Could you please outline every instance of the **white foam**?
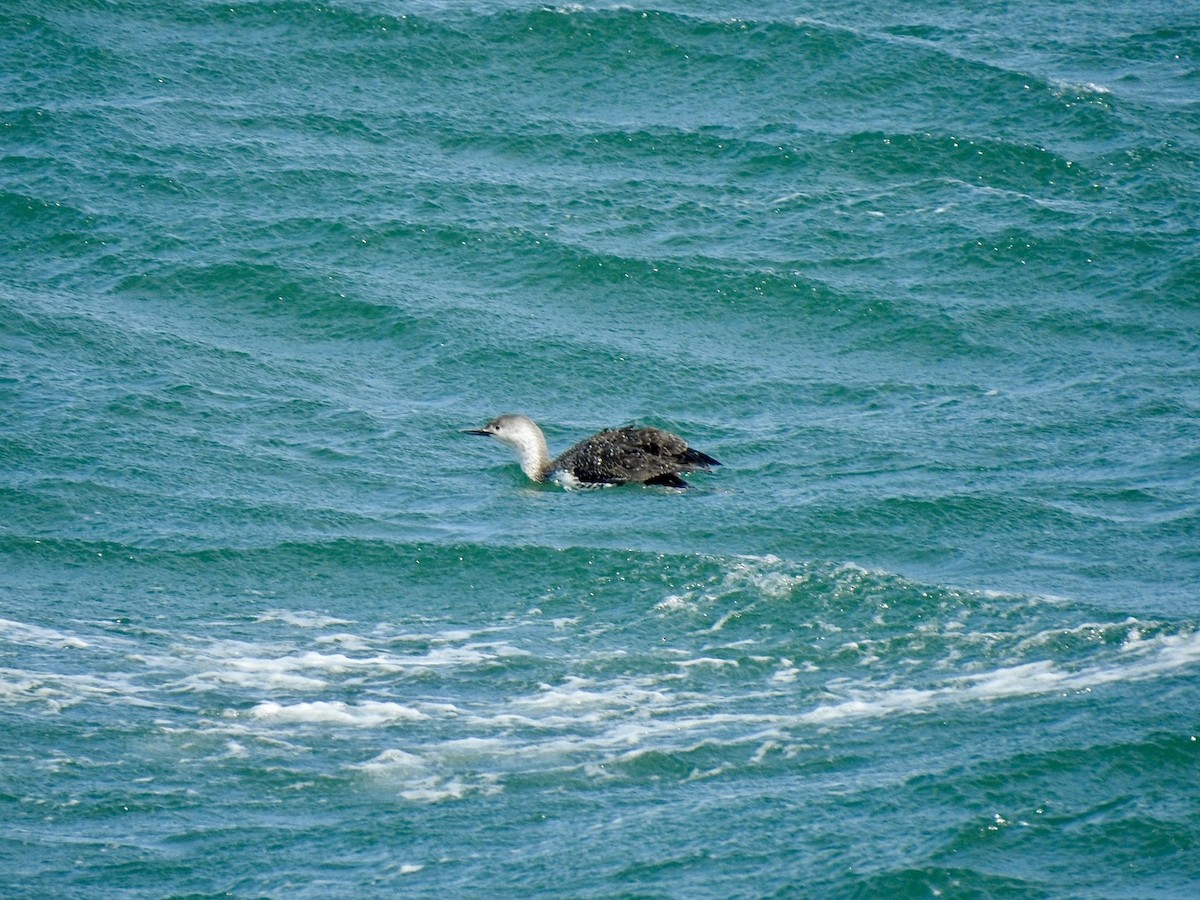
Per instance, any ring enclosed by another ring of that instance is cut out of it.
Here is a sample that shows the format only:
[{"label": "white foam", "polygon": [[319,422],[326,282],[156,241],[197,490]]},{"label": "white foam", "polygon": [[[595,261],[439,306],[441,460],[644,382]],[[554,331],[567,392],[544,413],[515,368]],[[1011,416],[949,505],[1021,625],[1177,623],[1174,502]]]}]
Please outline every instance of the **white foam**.
[{"label": "white foam", "polygon": [[1090,82],[1074,82],[1063,80],[1051,80],[1051,87],[1056,96],[1071,94],[1078,96],[1091,94],[1100,95],[1110,95],[1114,92],[1110,88]]},{"label": "white foam", "polygon": [[305,611],[273,610],[261,614],[255,621],[260,622],[270,622],[275,621],[301,628],[323,628],[352,625],[353,621]]},{"label": "white foam", "polygon": [[662,691],[649,689],[630,682],[619,682],[597,690],[594,682],[576,677],[568,677],[560,686],[541,685],[538,695],[514,699],[513,704],[519,709],[532,710],[577,711],[581,709],[593,709],[614,708],[624,710],[635,708],[661,707],[670,703],[670,695]]},{"label": "white foam", "polygon": [[279,724],[332,724],[356,727],[374,727],[428,719],[427,715],[412,707],[390,702],[366,701],[351,705],[341,701],[318,701],[294,704],[285,706],[273,701],[258,704],[248,712],[255,718]]},{"label": "white foam", "polygon": [[434,635],[431,639],[441,643],[458,643],[470,640],[477,632],[466,630],[453,630]]},{"label": "white foam", "polygon": [[672,595],[668,596],[653,607],[658,610],[673,611],[684,609],[691,605],[689,598],[679,595]]},{"label": "white foam", "polygon": [[[1103,659],[1074,669],[1053,660],[1022,661],[980,673],[952,676],[930,686],[915,687],[841,679],[828,682],[829,700],[806,712],[731,711],[730,698],[674,693],[664,687],[671,675],[603,680],[570,677],[525,696],[513,697],[486,711],[452,704],[428,705],[311,703],[288,706],[261,703],[252,713],[263,722],[293,721],[358,727],[407,723],[415,714],[458,719],[465,734],[421,746],[418,752],[387,750],[357,768],[370,775],[398,780],[397,795],[410,802],[439,802],[462,798],[473,791],[493,790],[505,771],[556,768],[589,772],[611,778],[612,767],[654,752],[686,753],[705,746],[751,745],[747,758],[759,763],[772,754],[795,754],[795,731],[888,715],[930,713],[952,704],[984,704],[1005,699],[1082,690],[1112,682],[1161,676],[1200,662],[1200,636],[1190,633],[1146,638],[1134,631],[1123,646],[1103,645]],[[812,671],[812,665],[781,657],[765,682],[775,690],[758,696],[790,696],[799,671]],[[696,778],[717,773],[697,770]],[[698,660],[679,660],[683,667]]]},{"label": "white foam", "polygon": [[740,609],[736,608],[728,612],[722,616],[711,626],[709,630],[714,633],[723,630],[724,626],[731,620],[739,617],[747,610],[753,608],[753,603],[745,609]]},{"label": "white foam", "polygon": [[457,767],[476,764],[483,760],[504,756],[524,753],[527,746],[507,738],[475,736],[448,740],[438,746],[437,753],[439,760]]},{"label": "white foam", "polygon": [[[382,752],[371,760],[349,767],[364,773],[378,783],[396,791],[397,795],[408,802],[429,804],[460,799],[473,792],[492,794],[500,792],[499,776],[492,774],[470,776],[463,774],[437,771],[429,760],[403,750],[392,748]],[[411,870],[418,871],[420,866]]]},{"label": "white foam", "polygon": [[405,751],[393,748],[384,751],[368,762],[359,764],[354,768],[376,775],[390,775],[399,772],[408,772],[419,769],[423,769],[426,765],[426,761],[421,757]]},{"label": "white foam", "polygon": [[0,636],[14,643],[29,645],[52,649],[83,649],[91,646],[88,642],[74,636],[65,634],[56,630],[0,618]]},{"label": "white foam", "polygon": [[1058,627],[1041,631],[1022,640],[1016,647],[1016,651],[1028,651],[1058,640],[1065,636],[1092,638],[1099,641],[1111,633],[1127,632],[1138,624],[1135,619],[1130,618],[1120,623],[1105,623],[1085,622],[1072,627]]},{"label": "white foam", "polygon": [[1200,631],[1160,636],[1145,640],[1135,630],[1122,646],[1122,652],[1143,656],[1142,662],[1130,668],[1128,674],[1131,678],[1140,679],[1168,673],[1200,662]]},{"label": "white foam", "polygon": [[772,681],[776,683],[786,684],[795,682],[799,674],[799,671],[791,659],[782,658],[778,669],[772,676]]},{"label": "white foam", "polygon": [[[1020,614],[1016,631],[979,632],[972,627],[988,593],[939,590],[952,621],[916,629],[949,641],[932,661],[916,650],[873,638],[875,626],[848,624],[842,638],[826,639],[816,651],[823,667],[852,677],[798,677],[819,671],[798,644],[781,645],[768,634],[729,642],[696,634],[684,649],[656,642],[648,662],[642,649],[594,648],[575,657],[537,661],[547,683],[521,689],[502,682],[495,694],[461,693],[457,678],[437,676],[529,653],[503,641],[476,641],[482,630],[399,637],[392,626],[366,626],[358,636],[334,621],[297,626],[316,629],[299,640],[257,643],[184,639],[160,657],[120,656],[121,669],[141,663],[155,675],[188,676],[161,686],[211,690],[223,684],[245,689],[245,701],[222,699],[212,705],[241,707],[220,723],[192,722],[180,731],[221,734],[229,758],[252,756],[261,744],[300,745],[343,730],[390,729],[362,737],[376,742],[363,757],[377,752],[379,734],[406,742],[350,768],[378,782],[390,797],[416,803],[450,802],[480,792],[498,791],[505,773],[559,770],[613,777],[614,767],[654,753],[686,754],[699,748],[743,746],[741,758],[753,763],[797,754],[815,731],[886,716],[929,713],[958,704],[980,706],[1015,698],[1092,690],[1113,683],[1168,676],[1200,664],[1200,634],[1162,634],[1162,624],[1091,623],[1030,633],[1046,626],[1045,618]],[[862,581],[896,584],[899,577],[849,566],[796,568],[768,557],[738,559],[732,571],[718,571],[706,587],[690,586],[658,604],[665,611],[726,601],[722,623],[760,604],[790,600],[798,584],[810,578],[824,592],[862,598]],[[45,702],[51,710],[94,698],[110,702],[139,702],[135,693],[148,681],[141,672],[107,680],[0,669],[0,702]],[[406,677],[422,677],[421,691],[455,702],[422,702],[399,691]],[[61,650],[68,635],[20,628],[13,632]],[[712,777],[734,764],[702,763],[689,777]],[[982,641],[987,651],[962,662],[961,645]],[[1055,652],[1055,638],[1067,635],[1072,653]],[[812,627],[824,633],[837,629],[812,617]],[[570,635],[575,619],[551,621]],[[840,646],[848,655],[823,663]],[[854,661],[877,663],[871,670],[851,666]],[[279,696],[276,691],[307,692],[298,697]],[[827,692],[813,694],[817,681]]]},{"label": "white foam", "polygon": [[360,636],[347,633],[336,633],[318,637],[315,642],[322,645],[335,645],[347,651],[354,652],[368,652],[371,648],[370,644]]},{"label": "white foam", "polygon": [[908,689],[881,692],[873,696],[865,692],[860,696],[844,700],[839,703],[823,705],[799,717],[800,722],[823,724],[847,718],[876,717],[900,711],[914,713],[928,710],[939,692]]},{"label": "white foam", "polygon": [[740,663],[736,660],[708,657],[699,658],[675,662],[675,665],[683,668],[700,667],[738,667]]},{"label": "white foam", "polygon": [[451,800],[458,800],[465,796],[472,790],[471,786],[456,777],[438,776],[430,776],[400,791],[399,795],[410,802],[427,803],[431,804]]},{"label": "white foam", "polygon": [[367,655],[350,655],[346,653],[324,653],[312,650],[276,656],[261,655],[268,647],[221,641],[200,654],[200,660],[214,666],[184,679],[181,683],[186,689],[207,690],[217,685],[230,685],[271,690],[312,691],[327,688],[330,679],[336,676],[371,674],[377,675],[420,674],[448,668],[481,665],[496,659],[528,655],[527,652],[501,642],[433,647],[426,654],[409,656],[378,652]]},{"label": "white foam", "polygon": [[47,672],[34,672],[23,670],[7,668],[0,670],[0,702],[13,703],[44,703],[48,711],[56,713],[85,701],[118,702],[138,706],[154,705],[138,696],[141,692],[126,676],[100,676],[88,674],[71,674]]},{"label": "white foam", "polygon": [[800,717],[803,722],[824,723],[850,718],[882,716],[899,713],[923,713],[948,704],[994,701],[1059,692],[1079,692],[1109,684],[1161,677],[1200,663],[1200,631],[1142,639],[1135,631],[1109,662],[1073,669],[1064,668],[1050,660],[1039,660],[1003,667],[987,672],[950,679],[944,686],[925,689],[833,686],[844,693],[844,700],[819,706]]},{"label": "white foam", "polygon": [[317,691],[328,687],[328,682],[324,679],[278,670],[267,661],[260,661],[264,664],[256,667],[248,660],[241,660],[232,669],[219,669],[196,674],[180,681],[179,686],[187,690],[210,690],[219,685],[232,686],[270,691]]}]

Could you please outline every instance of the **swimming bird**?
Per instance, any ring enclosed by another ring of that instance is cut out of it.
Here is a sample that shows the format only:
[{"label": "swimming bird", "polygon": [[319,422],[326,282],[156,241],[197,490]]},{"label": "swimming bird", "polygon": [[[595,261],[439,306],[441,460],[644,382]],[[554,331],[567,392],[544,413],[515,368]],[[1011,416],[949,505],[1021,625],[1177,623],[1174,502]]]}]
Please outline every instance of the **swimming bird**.
[{"label": "swimming bird", "polygon": [[464,433],[492,437],[516,451],[524,475],[537,482],[555,481],[568,489],[611,486],[630,483],[685,488],[689,485],[679,474],[721,465],[715,458],[689,447],[682,437],[658,428],[629,426],[604,430],[576,444],[552,460],[544,434],[534,421],[523,415],[501,415],[480,429],[467,429]]}]

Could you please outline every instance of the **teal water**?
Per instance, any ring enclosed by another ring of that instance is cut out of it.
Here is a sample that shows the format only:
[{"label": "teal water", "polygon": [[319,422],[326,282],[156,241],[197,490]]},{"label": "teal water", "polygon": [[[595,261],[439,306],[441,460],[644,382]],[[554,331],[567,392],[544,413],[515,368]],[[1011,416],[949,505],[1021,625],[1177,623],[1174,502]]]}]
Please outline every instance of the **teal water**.
[{"label": "teal water", "polygon": [[[588,4],[23,0],[0,11],[0,803],[0,896],[1192,897],[1200,883],[1200,170],[1200,13],[1177,3],[893,4]],[[527,483],[504,448],[459,433],[505,411],[533,415],[557,451],[600,427],[635,421],[672,428],[725,464],[691,488],[567,492]]]}]

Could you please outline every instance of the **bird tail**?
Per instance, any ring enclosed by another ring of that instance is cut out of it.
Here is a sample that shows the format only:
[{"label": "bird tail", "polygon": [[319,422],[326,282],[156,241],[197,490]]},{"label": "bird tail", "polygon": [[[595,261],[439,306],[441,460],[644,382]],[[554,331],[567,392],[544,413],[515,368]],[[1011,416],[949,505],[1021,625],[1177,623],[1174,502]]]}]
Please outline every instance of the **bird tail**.
[{"label": "bird tail", "polygon": [[721,464],[718,460],[702,452],[689,447],[681,455],[680,459],[685,463],[689,465],[701,467],[720,466]]}]

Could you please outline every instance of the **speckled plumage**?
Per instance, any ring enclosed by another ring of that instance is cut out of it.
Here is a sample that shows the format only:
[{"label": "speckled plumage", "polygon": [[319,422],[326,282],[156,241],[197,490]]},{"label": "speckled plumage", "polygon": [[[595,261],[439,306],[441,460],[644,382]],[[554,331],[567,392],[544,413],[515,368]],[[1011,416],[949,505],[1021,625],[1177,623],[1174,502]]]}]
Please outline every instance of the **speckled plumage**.
[{"label": "speckled plumage", "polygon": [[528,417],[520,415],[505,415],[497,418],[481,429],[470,429],[466,433],[491,436],[513,448],[517,452],[524,474],[536,481],[556,481],[569,488],[608,486],[623,484],[649,484],[683,488],[688,485],[679,475],[721,464],[714,458],[692,448],[679,436],[659,428],[630,426],[604,430],[576,444],[552,461],[541,429]]}]

